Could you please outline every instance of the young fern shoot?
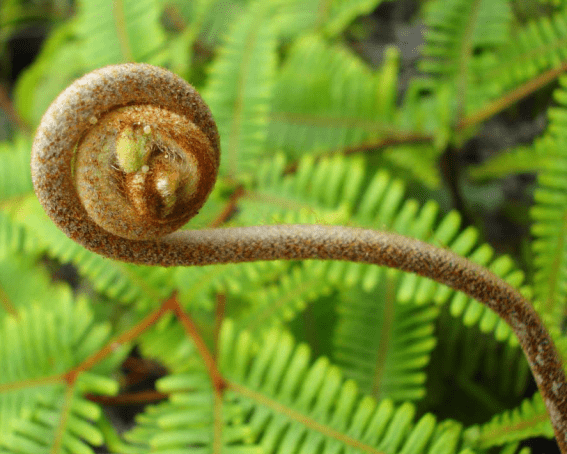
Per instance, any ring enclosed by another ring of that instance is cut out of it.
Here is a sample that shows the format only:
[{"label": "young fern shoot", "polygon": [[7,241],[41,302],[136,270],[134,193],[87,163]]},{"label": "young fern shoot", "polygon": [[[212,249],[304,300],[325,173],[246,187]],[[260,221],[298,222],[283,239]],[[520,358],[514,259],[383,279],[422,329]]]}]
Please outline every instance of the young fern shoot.
[{"label": "young fern shoot", "polygon": [[509,324],[519,340],[546,405],[561,452],[567,454],[567,383],[561,359],[551,338],[531,304],[520,293],[491,272],[449,251],[406,237],[381,231],[325,225],[278,225],[174,232],[198,212],[214,185],[220,160],[219,137],[211,112],[193,87],[167,70],[146,64],[124,64],[102,68],[83,76],[61,93],[44,114],[33,144],[31,169],[35,191],[46,212],[65,234],[88,249],[112,259],[147,265],[182,266],[246,262],[260,260],[341,260],[386,266],[424,276],[463,292],[488,306]]}]

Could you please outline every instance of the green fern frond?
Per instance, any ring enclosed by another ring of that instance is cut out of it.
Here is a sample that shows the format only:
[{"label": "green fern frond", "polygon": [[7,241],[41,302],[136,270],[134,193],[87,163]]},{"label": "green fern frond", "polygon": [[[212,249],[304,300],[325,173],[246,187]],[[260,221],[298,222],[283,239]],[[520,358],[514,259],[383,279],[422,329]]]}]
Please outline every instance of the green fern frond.
[{"label": "green fern frond", "polygon": [[28,197],[19,207],[18,211],[14,216],[15,220],[25,226],[27,232],[34,235],[41,249],[62,263],[72,262],[77,268],[80,275],[87,277],[95,289],[99,292],[122,303],[130,304],[135,303],[139,309],[145,310],[169,296],[170,288],[174,270],[165,268],[137,266],[109,260],[87,250],[64,235],[53,223],[49,221],[35,197]]},{"label": "green fern frond", "polygon": [[207,375],[200,369],[190,370],[183,374],[172,375],[159,380],[156,385],[158,391],[170,394],[168,402],[149,408],[137,418],[138,426],[126,435],[126,440],[133,445],[132,452],[144,453],[153,450],[181,450],[191,446],[204,452],[211,449],[217,432],[218,451],[228,453],[315,452],[328,453],[346,449],[397,454],[442,453],[473,452],[469,450],[459,451],[462,434],[460,425],[450,421],[437,423],[432,415],[428,414],[415,421],[415,408],[408,402],[396,408],[388,398],[378,404],[370,397],[360,395],[353,381],[345,381],[337,367],[324,358],[311,362],[309,350],[305,345],[297,345],[290,336],[276,329],[271,329],[260,343],[253,342],[247,331],[237,332],[231,320],[225,320],[220,337],[219,367],[228,384],[219,402],[213,403],[215,398]]},{"label": "green fern frond", "polygon": [[[431,115],[432,109],[439,113],[446,108],[444,99],[438,92],[431,103],[424,103],[421,97],[413,103],[408,101],[408,96],[401,112],[396,109],[398,66],[398,53],[393,47],[386,50],[384,63],[376,73],[372,73],[363,63],[348,50],[337,45],[330,45],[317,35],[309,35],[296,41],[290,50],[276,82],[267,142],[268,149],[282,149],[289,157],[298,158],[309,152],[319,153],[359,147],[364,148],[378,147],[380,137],[404,134],[399,131],[424,131],[441,136],[442,126],[450,120],[446,115]],[[417,153],[413,147],[392,148],[385,153],[385,157],[403,169],[408,169],[428,185],[436,185],[439,181],[438,171],[434,169],[440,149],[426,144],[424,153]]]},{"label": "green fern frond", "polygon": [[457,443],[448,442],[459,438],[461,429],[457,423],[442,423],[437,425],[433,416],[429,414],[414,422],[415,408],[407,402],[396,409],[390,400],[384,400],[377,404],[372,398],[360,396],[354,381],[344,381],[338,368],[329,364],[328,359],[320,358],[311,364],[309,349],[304,345],[296,346],[292,337],[273,328],[259,345],[252,343],[246,332],[237,334],[229,321],[223,327],[220,340],[221,353],[219,360],[221,371],[228,380],[227,394],[242,406],[243,416],[254,436],[253,440],[267,453],[282,449],[286,452],[335,452],[339,450],[361,449],[368,452],[382,452],[412,454],[424,452],[457,452]]},{"label": "green fern frond", "polygon": [[422,51],[424,57],[419,63],[418,67],[423,72],[440,76],[444,78],[460,77],[467,77],[474,63],[473,52],[480,53],[496,48],[507,42],[512,16],[510,5],[507,1],[499,0],[495,1],[481,0],[470,1],[466,0],[432,1],[428,6],[425,23],[428,28],[425,34],[425,44]]},{"label": "green fern frond", "polygon": [[[77,56],[80,50],[75,34],[75,23],[71,21],[61,25],[51,34],[43,45],[42,51],[33,64],[27,67],[17,81],[14,92],[14,104],[20,116],[27,124],[35,127],[39,122],[43,114],[49,105],[62,90],[74,79],[82,75],[85,69],[84,64]],[[57,68],[57,71],[52,71],[52,68]]]},{"label": "green fern frond", "polygon": [[567,275],[567,250],[565,244],[567,237],[566,212],[567,196],[566,178],[567,160],[567,155],[565,151],[567,137],[565,123],[566,90],[567,80],[561,77],[561,88],[554,93],[555,98],[561,105],[549,110],[549,116],[550,120],[549,135],[546,139],[546,146],[543,151],[548,163],[538,176],[538,186],[534,193],[535,204],[530,211],[533,224],[531,230],[536,239],[532,243],[535,269],[534,284],[535,299],[541,304],[541,309],[547,313],[552,315],[552,319],[559,324],[559,318],[564,310],[567,296],[565,276]]},{"label": "green fern frond", "polygon": [[[425,34],[426,41],[422,51],[423,57],[418,65],[419,69],[434,78],[433,86],[434,91],[438,91],[442,82],[449,91],[449,98],[454,104],[450,109],[458,109],[457,114],[461,115],[474,111],[502,93],[502,88],[495,80],[500,76],[502,56],[498,56],[497,51],[509,42],[509,37],[512,14],[510,3],[505,0],[492,1],[488,0],[453,0],[430,2],[425,21],[428,28]],[[487,76],[485,72],[496,69],[500,72]]]},{"label": "green fern frond", "polygon": [[264,151],[264,146],[269,107],[271,100],[276,67],[276,36],[269,3],[258,1],[250,4],[247,11],[233,24],[224,44],[219,51],[219,55],[212,66],[206,87],[203,92],[203,97],[207,102],[215,118],[219,131],[223,153],[220,170],[221,174],[234,176],[251,170]]},{"label": "green fern frond", "polygon": [[[104,442],[104,436],[94,423],[101,417],[102,411],[99,406],[80,396],[77,390],[84,394],[91,392],[100,393],[101,384],[105,388],[106,392],[114,394],[117,389],[115,382],[90,374],[84,374],[78,379],[73,395],[67,396],[62,388],[51,395],[39,394],[34,406],[26,416],[14,418],[11,432],[3,433],[5,437],[4,442],[0,441],[0,450],[3,443],[7,449],[0,451],[4,454],[44,454],[63,453],[94,454],[93,446],[102,446]],[[60,425],[60,419],[65,416],[65,425],[62,431]],[[55,442],[60,442],[59,449],[55,450]]]},{"label": "green fern frond", "polygon": [[3,260],[7,257],[19,253],[27,253],[29,254],[37,250],[37,242],[35,236],[27,232],[25,228],[0,211],[0,260]]},{"label": "green fern frond", "polygon": [[439,309],[431,306],[423,307],[412,305],[401,305],[396,302],[392,280],[384,280],[379,291],[371,295],[354,288],[341,293],[337,307],[338,319],[333,339],[334,348],[333,357],[342,367],[347,377],[355,379],[363,392],[377,398],[386,398],[401,402],[421,399],[425,394],[425,385],[426,375],[424,369],[428,364],[431,352],[436,344],[434,333],[434,325]]},{"label": "green fern frond", "polygon": [[458,390],[462,397],[460,401],[469,402],[474,400],[479,415],[488,412],[492,414],[501,412],[518,402],[525,394],[532,374],[519,346],[500,342],[490,333],[482,333],[479,326],[466,326],[460,322],[456,322],[450,313],[449,307],[441,308],[437,322],[438,344],[432,355],[428,374],[429,386],[445,389],[450,382],[451,390],[446,395],[449,400],[454,398],[453,391]]},{"label": "green fern frond", "polygon": [[32,193],[33,189],[29,167],[31,146],[31,140],[23,135],[17,135],[12,143],[0,143],[0,204],[11,198],[24,194]]},{"label": "green fern frond", "polygon": [[316,35],[308,35],[294,43],[277,79],[269,129],[268,146],[272,149],[282,149],[291,156],[296,158],[308,152],[335,150],[364,143],[384,132],[392,129],[393,117],[395,109],[398,59],[397,54],[392,48],[382,69],[378,74],[372,74],[368,68],[348,50],[338,45],[329,45]]},{"label": "green fern frond", "polygon": [[567,36],[567,12],[563,10],[549,17],[542,16],[530,21],[514,32],[506,45],[499,49],[496,59],[493,63],[493,67],[482,76],[488,81],[492,81],[498,84],[500,92],[510,89],[537,76],[547,70],[558,67],[565,63],[567,56],[564,43]]},{"label": "green fern frond", "polygon": [[465,436],[475,448],[484,449],[496,446],[500,446],[506,443],[521,441],[527,438],[542,437],[553,438],[554,434],[545,405],[538,392],[531,398],[525,399],[517,408],[502,413],[496,416],[489,422],[485,424],[471,427],[465,430]]},{"label": "green fern frond", "polygon": [[470,178],[479,181],[498,178],[502,178],[516,174],[538,172],[546,167],[549,160],[546,150],[550,147],[554,148],[557,146],[550,137],[545,136],[535,141],[532,146],[519,146],[509,150],[505,150],[497,154],[478,165],[469,168],[468,174]]},{"label": "green fern frond", "polygon": [[81,41],[80,54],[83,58],[83,63],[86,69],[92,69],[126,61],[151,61],[164,44],[165,40],[165,35],[160,25],[160,17],[159,3],[155,0],[122,0],[111,2],[104,0],[83,0],[78,2],[77,27],[76,32]]},{"label": "green fern frond", "polygon": [[[261,454],[262,450],[250,442],[252,437],[252,431],[247,425],[242,423],[242,410],[235,398],[227,397],[222,400],[222,420],[218,421],[214,412],[214,396],[208,375],[203,371],[192,371],[182,375],[171,375],[157,381],[156,388],[161,392],[170,394],[169,401],[149,408],[144,413],[137,416],[137,426],[125,434],[125,439],[132,445],[128,452],[136,453],[157,452],[181,452],[190,447],[191,452],[210,452],[215,445],[215,451],[230,454]],[[220,427],[220,446],[214,444],[214,427]]]},{"label": "green fern frond", "polygon": [[[51,452],[94,453],[88,443],[101,446],[103,439],[102,434],[93,424],[100,416],[101,408],[81,397],[88,392],[111,395],[119,390],[115,381],[91,372],[82,374],[72,388],[66,387],[63,378],[52,378],[69,370],[101,347],[107,341],[110,331],[109,323],[93,323],[93,314],[86,300],[73,301],[69,291],[47,306],[32,305],[19,310],[17,318],[10,315],[2,317],[0,328],[0,420],[0,450],[7,453],[46,453]],[[55,440],[62,442],[59,450],[53,451]]]}]

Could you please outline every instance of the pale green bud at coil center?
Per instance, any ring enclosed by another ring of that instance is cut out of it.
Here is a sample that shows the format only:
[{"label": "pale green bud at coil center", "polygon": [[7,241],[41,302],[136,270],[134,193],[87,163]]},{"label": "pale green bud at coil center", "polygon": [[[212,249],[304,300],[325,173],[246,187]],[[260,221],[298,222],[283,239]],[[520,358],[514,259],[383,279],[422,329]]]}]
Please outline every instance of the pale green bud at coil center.
[{"label": "pale green bud at coil center", "polygon": [[130,126],[126,126],[118,135],[116,139],[116,156],[119,168],[126,173],[136,172],[140,170],[147,172],[148,167],[146,163],[149,154],[147,145],[150,141],[152,131],[150,125],[145,125],[142,129],[138,128],[134,129]]}]

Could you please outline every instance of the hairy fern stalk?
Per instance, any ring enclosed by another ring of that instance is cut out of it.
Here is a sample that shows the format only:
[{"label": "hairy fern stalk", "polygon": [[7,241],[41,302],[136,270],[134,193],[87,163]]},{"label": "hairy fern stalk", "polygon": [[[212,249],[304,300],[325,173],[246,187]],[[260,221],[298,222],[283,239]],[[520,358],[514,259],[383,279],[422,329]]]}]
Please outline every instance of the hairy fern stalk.
[{"label": "hairy fern stalk", "polygon": [[[218,181],[208,201],[184,228],[293,224],[343,225],[398,233],[452,251],[495,273],[533,302],[564,358],[567,353],[564,333],[567,287],[567,80],[562,74],[567,65],[567,6],[560,1],[434,0],[421,4],[409,23],[422,31],[415,76],[400,83],[403,56],[397,45],[384,46],[378,66],[367,62],[359,44],[374,34],[374,21],[404,4],[369,0],[83,0],[47,3],[12,0],[0,2],[0,43],[5,44],[29,18],[47,17],[53,26],[33,63],[17,77],[11,101],[0,104],[14,134],[0,145],[0,453],[209,453],[222,454],[355,452],[395,454],[444,453],[457,454],[554,452],[554,430],[513,331],[494,312],[463,294],[422,277],[373,265],[327,261],[282,261],[171,268],[137,266],[103,258],[74,243],[49,222],[33,193],[29,167],[32,133],[49,104],[73,79],[102,66],[127,62],[144,62],[164,67],[195,85],[209,106],[219,128],[221,155]],[[495,118],[534,117],[545,112],[546,128],[536,137],[500,150],[483,163],[455,173],[451,169],[480,139],[483,124]],[[538,174],[528,210],[502,198],[502,179],[525,173]],[[521,233],[501,244],[491,241],[482,222],[487,215],[472,206],[507,213]],[[127,429],[115,421],[132,402],[139,411]],[[71,263],[79,278],[61,279],[60,265]],[[140,392],[136,382],[158,376],[155,386]],[[6,46],[0,46],[0,58],[7,58]]]}]

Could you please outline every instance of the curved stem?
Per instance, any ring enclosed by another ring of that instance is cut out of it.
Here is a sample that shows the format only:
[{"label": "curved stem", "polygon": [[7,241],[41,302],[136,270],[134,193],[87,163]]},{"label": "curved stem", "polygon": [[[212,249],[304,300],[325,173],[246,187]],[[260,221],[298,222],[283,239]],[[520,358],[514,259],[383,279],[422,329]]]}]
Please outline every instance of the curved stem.
[{"label": "curved stem", "polygon": [[533,307],[520,293],[497,276],[480,266],[447,250],[438,248],[418,240],[387,232],[328,225],[277,225],[176,232],[158,241],[129,242],[126,249],[115,242],[107,241],[98,242],[96,252],[118,260],[150,265],[181,266],[247,262],[261,260],[297,260],[304,259],[341,260],[386,266],[427,277],[464,293],[481,302],[494,311],[510,325],[517,337],[526,356],[545,403],[553,425],[557,441],[563,453],[567,453],[567,383],[561,359],[548,332]]},{"label": "curved stem", "polygon": [[[525,353],[551,419],[559,448],[567,454],[567,383],[561,359],[551,338],[531,304],[516,290],[486,269],[450,252],[416,240],[386,232],[336,226],[316,225],[281,225],[177,232],[156,240],[130,240],[109,233],[93,222],[82,205],[76,191],[73,172],[74,147],[82,138],[87,128],[113,108],[133,104],[153,104],[190,118],[208,136],[215,162],[219,146],[218,134],[211,113],[193,88],[180,78],[165,70],[144,64],[126,64],[103,68],[88,74],[68,87],[47,110],[37,131],[32,154],[32,177],[36,193],[46,212],[66,235],[93,251],[114,259],[147,265],[180,266],[246,262],[260,260],[293,260],[306,259],[341,260],[386,266],[424,276],[463,292],[492,309],[512,327]],[[203,177],[214,178],[217,170],[211,170]],[[106,213],[118,217],[120,213]]]},{"label": "curved stem", "polygon": [[[464,293],[481,302],[494,311],[509,324],[516,335],[526,356],[538,387],[545,403],[553,425],[557,442],[562,452],[567,454],[567,383],[561,359],[550,336],[537,313],[528,301],[515,289],[486,269],[445,249],[441,249],[420,241],[391,233],[337,226],[319,225],[278,225],[272,226],[251,227],[177,232],[150,246],[149,250],[133,250],[141,260],[158,257],[161,265],[198,265],[280,259],[289,260],[308,259],[341,260],[386,266],[413,273],[432,279]],[[119,260],[125,257],[114,256]]]}]

